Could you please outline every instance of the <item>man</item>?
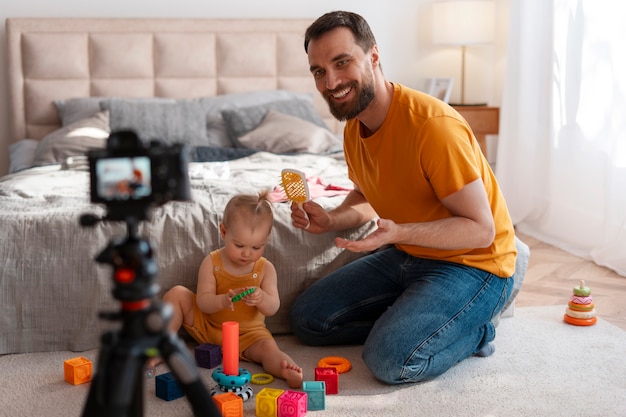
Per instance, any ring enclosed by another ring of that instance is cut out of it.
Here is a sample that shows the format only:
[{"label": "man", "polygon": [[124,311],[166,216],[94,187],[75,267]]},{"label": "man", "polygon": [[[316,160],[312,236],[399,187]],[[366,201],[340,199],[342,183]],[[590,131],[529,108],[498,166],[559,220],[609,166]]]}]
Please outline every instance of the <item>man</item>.
[{"label": "man", "polygon": [[305,35],[305,49],[316,85],[336,119],[347,121],[344,133],[344,149],[349,175],[355,186],[340,206],[328,212],[314,201],[303,204],[309,220],[297,206],[292,206],[293,225],[313,233],[323,233],[355,227],[379,215],[377,230],[359,242],[336,238],[336,246],[357,252],[374,251],[312,284],[293,304],[291,312],[292,330],[305,344],[318,345],[363,343],[363,359],[376,378],[390,384],[422,381],[438,376],[460,361],[472,355],[489,356],[494,349],[495,328],[493,322],[512,292],[516,257],[514,230],[504,199],[493,174],[468,124],[454,109],[437,99],[386,80],[381,69],[379,50],[369,25],[360,15],[337,10],[323,15],[308,28]]}]

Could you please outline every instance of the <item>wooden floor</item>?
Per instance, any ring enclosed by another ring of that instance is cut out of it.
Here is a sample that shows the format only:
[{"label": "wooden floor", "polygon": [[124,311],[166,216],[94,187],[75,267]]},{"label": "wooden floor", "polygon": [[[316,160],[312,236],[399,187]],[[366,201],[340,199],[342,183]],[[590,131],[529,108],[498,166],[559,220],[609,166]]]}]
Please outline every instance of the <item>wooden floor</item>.
[{"label": "wooden floor", "polygon": [[591,290],[598,316],[626,331],[626,278],[607,268],[598,265],[593,262],[582,259],[531,237],[518,233],[518,237],[530,247],[530,257],[528,269],[521,289],[515,303],[516,307],[530,306],[563,305],[564,311],[573,287],[578,285],[581,280],[585,280],[586,284]]}]

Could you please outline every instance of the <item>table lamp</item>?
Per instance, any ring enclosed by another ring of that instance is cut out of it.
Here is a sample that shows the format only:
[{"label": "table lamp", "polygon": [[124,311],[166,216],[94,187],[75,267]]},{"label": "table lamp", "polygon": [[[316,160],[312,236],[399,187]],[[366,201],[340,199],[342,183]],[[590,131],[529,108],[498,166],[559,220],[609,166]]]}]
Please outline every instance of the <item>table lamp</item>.
[{"label": "table lamp", "polygon": [[466,105],[465,100],[465,62],[466,46],[492,43],[494,38],[495,20],[495,8],[493,0],[455,0],[453,1],[442,1],[433,3],[433,26],[432,35],[434,44],[460,46],[462,55],[461,80],[460,84],[461,92],[461,105]]}]

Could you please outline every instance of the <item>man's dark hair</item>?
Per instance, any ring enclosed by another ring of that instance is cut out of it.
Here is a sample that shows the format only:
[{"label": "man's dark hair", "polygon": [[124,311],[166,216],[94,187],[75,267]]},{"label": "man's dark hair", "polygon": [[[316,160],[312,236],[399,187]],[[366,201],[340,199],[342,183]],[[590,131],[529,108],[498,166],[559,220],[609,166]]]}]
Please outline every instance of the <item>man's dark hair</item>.
[{"label": "man's dark hair", "polygon": [[355,13],[344,11],[335,11],[324,14],[308,27],[305,33],[304,48],[308,54],[308,46],[310,41],[317,39],[326,33],[339,27],[344,27],[350,29],[354,36],[356,43],[365,51],[370,50],[376,43],[375,38],[367,21],[361,16]]}]

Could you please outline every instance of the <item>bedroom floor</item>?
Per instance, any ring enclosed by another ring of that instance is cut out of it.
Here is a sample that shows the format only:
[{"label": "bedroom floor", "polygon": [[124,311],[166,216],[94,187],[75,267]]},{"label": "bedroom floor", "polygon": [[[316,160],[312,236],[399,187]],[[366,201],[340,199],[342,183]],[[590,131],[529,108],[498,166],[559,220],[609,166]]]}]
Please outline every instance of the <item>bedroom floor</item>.
[{"label": "bedroom floor", "polygon": [[626,331],[626,278],[609,269],[573,255],[531,237],[518,233],[519,238],[529,246],[531,252],[528,269],[524,282],[516,300],[516,307],[530,306],[563,305],[564,309],[572,292],[572,288],[577,285],[581,279],[585,280],[587,285],[591,290],[598,316]]}]

